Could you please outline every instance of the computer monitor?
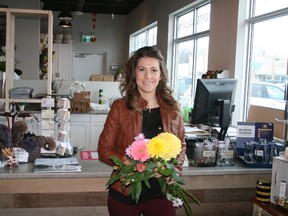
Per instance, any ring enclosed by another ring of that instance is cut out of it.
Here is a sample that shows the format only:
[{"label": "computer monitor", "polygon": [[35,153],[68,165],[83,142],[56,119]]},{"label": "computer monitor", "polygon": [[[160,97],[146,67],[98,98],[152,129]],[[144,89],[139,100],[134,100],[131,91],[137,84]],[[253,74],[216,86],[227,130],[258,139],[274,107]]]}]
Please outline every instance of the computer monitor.
[{"label": "computer monitor", "polygon": [[237,80],[233,79],[198,79],[197,81],[196,92],[194,102],[194,106],[191,115],[191,124],[204,124],[208,125],[212,127],[217,126],[221,128],[218,137],[219,140],[224,140],[228,129],[231,122],[231,117],[235,107],[233,103],[234,103],[234,97],[236,88]]}]

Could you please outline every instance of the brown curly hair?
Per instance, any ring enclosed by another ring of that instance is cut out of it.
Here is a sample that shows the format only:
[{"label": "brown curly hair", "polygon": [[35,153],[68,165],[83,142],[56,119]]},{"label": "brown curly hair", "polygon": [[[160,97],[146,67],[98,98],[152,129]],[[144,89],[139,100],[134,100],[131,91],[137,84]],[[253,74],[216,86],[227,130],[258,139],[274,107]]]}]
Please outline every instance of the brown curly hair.
[{"label": "brown curly hair", "polygon": [[168,71],[163,57],[160,51],[157,47],[153,46],[147,46],[141,48],[134,52],[127,62],[123,70],[122,75],[122,79],[120,85],[120,89],[121,95],[127,97],[126,103],[129,110],[133,111],[137,111],[141,112],[141,108],[138,104],[138,99],[139,93],[136,82],[135,70],[137,65],[140,58],[147,57],[158,58],[161,72],[161,79],[157,87],[156,92],[157,97],[161,97],[164,102],[177,112],[180,112],[179,104],[174,98],[172,94],[172,89],[167,85],[168,79]]}]

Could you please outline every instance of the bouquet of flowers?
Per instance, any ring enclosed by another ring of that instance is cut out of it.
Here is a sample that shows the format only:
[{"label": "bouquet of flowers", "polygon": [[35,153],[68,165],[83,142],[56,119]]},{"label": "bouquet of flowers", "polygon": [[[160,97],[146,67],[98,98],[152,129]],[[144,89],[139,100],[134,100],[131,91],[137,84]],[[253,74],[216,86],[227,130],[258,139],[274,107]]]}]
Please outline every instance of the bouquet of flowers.
[{"label": "bouquet of flowers", "polygon": [[142,182],[148,188],[150,188],[149,179],[156,178],[160,185],[163,194],[166,195],[167,199],[173,202],[173,207],[179,207],[184,206],[187,215],[192,215],[192,211],[187,198],[188,197],[198,204],[201,204],[193,195],[181,186],[184,185],[184,181],[179,174],[174,166],[179,164],[176,158],[181,151],[181,142],[179,138],[172,134],[167,132],[164,132],[151,139],[145,139],[144,134],[139,134],[135,139],[135,140],[126,150],[127,159],[123,161],[114,156],[110,157],[115,165],[113,168],[114,172],[110,179],[107,181],[107,186],[111,185],[117,181],[120,181],[123,189],[129,186],[129,194],[136,203],[138,203],[142,188]]}]

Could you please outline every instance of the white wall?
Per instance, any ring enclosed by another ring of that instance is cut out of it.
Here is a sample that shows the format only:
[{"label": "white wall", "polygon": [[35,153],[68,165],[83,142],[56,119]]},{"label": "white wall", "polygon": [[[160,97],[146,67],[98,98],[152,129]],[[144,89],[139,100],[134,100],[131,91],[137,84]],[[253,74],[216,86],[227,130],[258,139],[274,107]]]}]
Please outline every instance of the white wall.
[{"label": "white wall", "polygon": [[[127,16],[123,15],[115,15],[113,22],[110,14],[96,14],[96,26],[95,31],[92,26],[92,14],[85,13],[80,16],[74,16],[72,23],[72,28],[66,29],[58,26],[59,20],[57,19],[59,12],[53,12],[54,18],[54,28],[53,30],[55,34],[72,34],[73,44],[73,52],[107,52],[107,60],[106,71],[102,73],[113,74],[116,72],[109,69],[112,63],[116,63],[123,65],[127,60],[128,45],[127,40]],[[8,5],[9,8],[41,9],[40,4],[40,0],[1,0],[0,5]],[[36,31],[39,26],[31,26],[25,23],[25,25],[22,24],[19,29],[19,35],[26,35],[20,40],[19,38],[19,47],[29,45],[25,42],[29,39],[29,43],[37,43],[38,46],[39,39],[31,36],[31,30]],[[94,32],[96,36],[96,42],[87,44],[81,43],[81,37],[82,33],[90,33]],[[27,53],[21,52],[18,54],[16,50],[17,59],[21,62],[31,62],[29,58],[35,58],[35,55],[28,56]],[[38,79],[32,75],[28,75],[28,73],[34,74],[34,72],[29,72],[36,69],[28,69],[25,67],[21,68],[24,74],[23,79]],[[47,21],[42,20],[40,26],[42,33],[47,33]],[[37,55],[35,62],[39,62]]]},{"label": "white wall", "polygon": [[[110,14],[96,14],[96,25],[95,32],[92,26],[92,14],[85,13],[80,16],[74,16],[74,19],[72,21],[72,29],[64,29],[58,26],[59,21],[57,19],[59,12],[54,12],[54,30],[55,34],[59,33],[66,34],[72,34],[73,42],[73,52],[107,52],[107,57],[106,74],[112,74],[116,71],[111,71],[110,67],[112,63],[117,63],[121,65],[125,63],[127,59],[125,57],[128,55],[124,55],[128,52],[127,37],[127,16],[123,15],[115,15],[113,22]],[[86,44],[81,42],[82,33],[91,33],[94,32],[96,36],[96,43],[88,43]]]}]

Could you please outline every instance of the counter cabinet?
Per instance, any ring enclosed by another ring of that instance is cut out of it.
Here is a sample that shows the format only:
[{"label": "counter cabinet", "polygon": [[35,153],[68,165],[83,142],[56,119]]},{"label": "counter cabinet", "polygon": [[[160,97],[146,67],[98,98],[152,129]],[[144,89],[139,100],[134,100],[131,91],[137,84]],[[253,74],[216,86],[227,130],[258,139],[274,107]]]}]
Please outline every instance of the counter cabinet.
[{"label": "counter cabinet", "polygon": [[[85,215],[99,215],[103,216],[108,215],[106,203],[107,201],[107,192],[105,186],[111,173],[112,168],[98,161],[89,161],[79,160],[82,167],[82,173],[48,173],[37,174],[33,173],[33,164],[20,164],[20,167],[11,171],[0,167],[0,212],[8,213],[20,211],[22,216],[28,215],[29,211],[38,212],[43,212],[42,209],[52,208],[61,215],[61,211],[67,211],[76,207],[81,207],[81,211],[91,212]],[[200,200],[201,204],[199,205],[192,203],[193,215],[197,216],[218,215],[252,216],[253,212],[253,205],[250,201],[251,197],[255,196],[256,184],[257,179],[271,178],[271,169],[254,169],[244,167],[237,162],[234,167],[184,167],[182,175],[185,180],[185,187],[191,192]],[[184,208],[177,209],[177,216],[185,215]],[[68,215],[78,215],[74,213]]]},{"label": "counter cabinet", "polygon": [[90,150],[97,150],[98,146],[98,142],[101,131],[102,132],[107,116],[107,114],[74,114],[72,112],[71,117],[71,123],[70,140],[72,145],[77,147],[81,149]]}]

